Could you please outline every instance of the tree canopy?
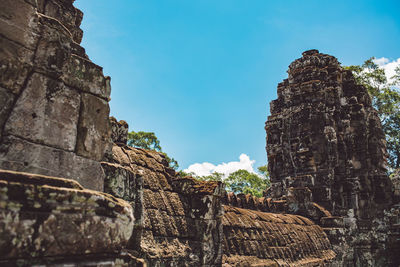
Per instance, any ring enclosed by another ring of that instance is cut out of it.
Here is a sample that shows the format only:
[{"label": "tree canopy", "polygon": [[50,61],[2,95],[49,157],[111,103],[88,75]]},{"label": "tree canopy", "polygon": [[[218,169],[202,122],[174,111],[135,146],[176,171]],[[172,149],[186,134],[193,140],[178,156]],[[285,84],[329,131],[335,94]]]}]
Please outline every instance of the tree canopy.
[{"label": "tree canopy", "polygon": [[364,62],[361,66],[356,65],[345,67],[352,71],[355,76],[357,83],[365,86],[368,92],[371,97],[373,106],[377,110],[382,123],[383,130],[385,134],[387,143],[387,148],[389,156],[388,161],[391,171],[400,167],[400,95],[399,91],[400,83],[400,67],[396,68],[395,74],[392,78],[392,82],[389,82],[386,77],[385,70],[381,68],[374,62],[374,58],[370,58]]},{"label": "tree canopy", "polygon": [[176,170],[180,167],[178,163],[174,158],[170,158],[165,152],[163,152],[159,141],[154,132],[146,132],[142,131],[134,132],[136,131],[132,131],[128,133],[128,141],[127,143],[129,146],[141,148],[148,150],[153,150],[162,153],[165,157],[168,162],[170,167]]},{"label": "tree canopy", "polygon": [[200,180],[211,181],[222,181],[226,186],[226,190],[229,192],[249,194],[259,197],[262,197],[265,190],[270,184],[268,170],[266,165],[258,168],[259,174],[249,172],[249,171],[241,169],[234,172],[224,179],[224,175],[221,173],[215,172],[210,175],[206,176],[196,176],[194,177]]}]

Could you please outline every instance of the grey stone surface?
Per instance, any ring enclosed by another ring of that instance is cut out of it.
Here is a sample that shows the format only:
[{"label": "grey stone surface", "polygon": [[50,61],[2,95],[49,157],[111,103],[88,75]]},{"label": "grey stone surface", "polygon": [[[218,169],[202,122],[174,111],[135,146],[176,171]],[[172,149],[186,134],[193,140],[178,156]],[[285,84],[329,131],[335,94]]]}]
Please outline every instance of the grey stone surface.
[{"label": "grey stone surface", "polygon": [[114,253],[124,247],[131,236],[134,222],[131,206],[126,202],[103,193],[83,189],[78,183],[64,179],[6,171],[0,171],[0,260],[19,258],[37,258],[53,256],[78,255],[101,253]]},{"label": "grey stone surface", "polygon": [[1,87],[0,88],[0,140],[2,136],[2,132],[5,121],[8,119],[10,110],[11,110],[13,102],[14,102],[14,95],[7,90]]},{"label": "grey stone surface", "polygon": [[82,93],[80,117],[78,127],[78,134],[76,152],[79,155],[99,161],[103,159],[104,155],[110,144],[110,138],[111,132],[109,120],[109,107],[107,101],[104,100],[90,94]]},{"label": "grey stone surface", "polygon": [[70,31],[73,38],[74,42],[79,43],[82,41],[83,31],[79,27],[81,23],[83,17],[83,13],[68,2],[62,2],[54,0],[50,0],[46,3],[44,12],[47,16],[51,17],[56,18]]},{"label": "grey stone surface", "polygon": [[19,97],[14,107],[5,127],[5,135],[9,134],[22,137],[27,140],[37,143],[43,144],[61,149],[67,151],[74,151],[76,146],[77,130],[80,102],[80,96],[78,92],[69,88],[59,81],[48,78],[42,74],[34,73],[29,80],[26,88]]},{"label": "grey stone surface", "polygon": [[32,64],[34,52],[24,47],[23,46],[5,38],[4,36],[0,35],[0,85],[14,94],[18,94],[22,88],[28,75],[34,66]]},{"label": "grey stone surface", "polygon": [[28,172],[52,176],[69,178],[77,181],[86,188],[94,190],[102,191],[104,186],[104,173],[99,162],[78,156],[74,153],[43,145],[34,143],[12,136],[5,136],[0,146],[0,169],[5,169]]},{"label": "grey stone surface", "polygon": [[85,58],[76,55],[72,55],[69,59],[68,63],[64,65],[63,72],[61,79],[67,84],[71,86],[90,93],[97,95],[105,99],[109,100],[110,95],[111,91],[110,82],[110,77],[104,77],[103,74],[102,68]]},{"label": "grey stone surface", "polygon": [[127,144],[128,134],[129,127],[125,120],[117,121],[114,117],[110,117],[111,136],[112,142],[116,143]]},{"label": "grey stone surface", "polygon": [[22,0],[2,0],[1,4],[0,15],[0,27],[2,35],[7,39],[11,40],[20,44],[31,50],[35,50],[37,41],[39,37],[40,31],[38,23],[39,17],[34,6],[28,4]]},{"label": "grey stone surface", "polygon": [[[392,200],[391,185],[385,172],[384,136],[366,90],[356,84],[350,72],[344,71],[334,57],[310,50],[289,66],[289,77],[278,85],[278,99],[271,103],[271,116],[267,123],[267,148],[272,185],[264,198],[257,199],[244,195],[225,195],[222,183],[198,181],[190,177],[181,177],[171,169],[162,153],[126,147],[127,123],[109,120],[110,78],[103,75],[102,68],[91,62],[80,45],[82,12],[73,7],[73,0],[2,0],[0,5],[0,125],[3,131],[0,141],[0,168],[71,178],[89,189],[104,191],[110,195],[84,189],[75,182],[54,178],[40,178],[31,174],[15,175],[0,173],[0,265],[85,266],[142,266],[146,262],[151,266],[222,266],[247,266],[251,264],[271,266],[313,266],[318,265],[379,266],[400,264],[396,257],[400,247],[400,205],[389,206]],[[272,212],[298,213],[307,216],[277,215]],[[337,255],[335,263],[329,262],[334,255],[331,244]],[[310,218],[322,226],[329,239],[322,231]],[[393,200],[398,202],[399,196],[397,188]],[[124,198],[129,204],[110,196]]]},{"label": "grey stone surface", "polygon": [[72,178],[81,182],[89,188],[103,190],[104,174],[98,161],[102,160],[106,151],[110,146],[109,108],[108,103],[110,92],[110,79],[104,76],[100,67],[90,61],[79,43],[82,37],[82,31],[79,27],[82,19],[82,12],[75,8],[72,1],[65,0],[61,1],[55,0],[41,1],[5,0],[0,3],[0,93],[2,106],[0,112],[1,145],[0,159],[2,168],[21,170]]}]

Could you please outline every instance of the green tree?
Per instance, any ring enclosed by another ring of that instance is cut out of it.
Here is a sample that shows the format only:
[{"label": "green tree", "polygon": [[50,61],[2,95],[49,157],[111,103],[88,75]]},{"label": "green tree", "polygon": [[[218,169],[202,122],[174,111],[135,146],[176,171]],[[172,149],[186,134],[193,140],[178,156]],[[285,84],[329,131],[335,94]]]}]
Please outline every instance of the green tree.
[{"label": "green tree", "polygon": [[264,165],[262,166],[261,166],[257,168],[259,173],[269,182],[267,184],[269,187],[270,183],[268,168],[268,165]]},{"label": "green tree", "polygon": [[237,194],[238,193],[250,194],[254,196],[261,197],[268,184],[269,180],[254,173],[251,173],[244,169],[233,172],[223,181],[226,185],[226,190],[231,191]]},{"label": "green tree", "polygon": [[392,78],[393,82],[388,82],[384,69],[380,68],[374,61],[374,58],[370,58],[364,62],[364,64],[360,66],[356,65],[345,67],[353,72],[357,83],[366,87],[371,98],[373,107],[377,110],[382,123],[382,127],[386,137],[388,154],[389,154],[388,163],[391,171],[400,167],[400,95],[398,88],[400,85],[400,68],[396,67],[396,73]]},{"label": "green tree", "polygon": [[[224,176],[223,174],[218,172],[215,172],[211,174],[206,176],[195,176],[196,179],[204,181],[223,181],[223,176]],[[190,175],[194,176],[193,173]]]},{"label": "green tree", "polygon": [[140,131],[138,132],[132,131],[128,133],[128,143],[127,141],[128,146],[136,147],[141,148],[148,150],[153,150],[159,152],[163,151],[160,145],[160,142],[153,132],[148,132]]},{"label": "green tree", "polygon": [[146,132],[142,131],[134,132],[136,131],[132,131],[128,133],[128,143],[127,141],[128,146],[136,147],[148,150],[153,150],[162,153],[165,157],[170,167],[176,170],[180,167],[178,163],[174,158],[170,158],[165,152],[163,152],[159,141],[154,132]]},{"label": "green tree", "polygon": [[231,173],[228,177],[224,179],[224,175],[221,173],[215,172],[210,175],[204,176],[195,176],[196,179],[207,181],[222,181],[226,186],[226,190],[229,192],[249,194],[254,195],[252,196],[262,197],[265,189],[269,186],[270,182],[267,167],[266,165],[258,168],[259,174],[249,172],[249,171],[241,169]]}]

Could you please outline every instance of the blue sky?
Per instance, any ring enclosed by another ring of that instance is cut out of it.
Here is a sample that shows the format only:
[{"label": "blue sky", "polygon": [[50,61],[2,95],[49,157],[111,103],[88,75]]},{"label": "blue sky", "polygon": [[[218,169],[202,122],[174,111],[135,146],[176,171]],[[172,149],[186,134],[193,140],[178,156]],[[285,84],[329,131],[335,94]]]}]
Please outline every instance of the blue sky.
[{"label": "blue sky", "polygon": [[315,48],[321,52],[335,55],[343,65],[360,64],[372,55],[378,58],[385,57],[390,62],[400,57],[400,0],[388,1],[348,1],[316,1],[218,0],[78,0],[74,4],[85,13],[81,27],[84,31],[83,45],[92,61],[104,68],[104,73],[112,78],[111,115],[129,122],[130,130],[155,132],[160,140],[163,150],[178,161],[183,169],[192,164],[207,162],[213,165],[238,161],[240,154],[246,154],[240,158],[256,167],[266,163],[264,124],[269,113],[269,102],[276,98],[276,84],[287,76],[286,71],[289,64],[305,50]]}]

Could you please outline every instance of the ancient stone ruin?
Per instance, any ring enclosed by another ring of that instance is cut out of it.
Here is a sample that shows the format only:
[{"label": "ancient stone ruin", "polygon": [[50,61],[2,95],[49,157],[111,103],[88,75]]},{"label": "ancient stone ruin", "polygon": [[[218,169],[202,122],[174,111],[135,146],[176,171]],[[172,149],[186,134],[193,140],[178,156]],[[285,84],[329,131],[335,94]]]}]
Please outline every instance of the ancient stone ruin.
[{"label": "ancient stone ruin", "polygon": [[394,253],[399,249],[399,206],[394,204],[393,185],[386,173],[386,157],[385,138],[377,112],[373,109],[369,95],[364,87],[356,84],[351,72],[342,68],[335,57],[320,53],[316,50],[303,52],[303,57],[291,63],[288,71],[289,77],[278,85],[278,99],[271,102],[271,115],[266,123],[268,159],[272,185],[266,195],[281,202],[279,209],[282,212],[298,214],[308,217],[324,228],[337,255],[336,261],[345,266],[380,266],[386,264],[397,266],[399,262]]},{"label": "ancient stone ruin", "polygon": [[109,117],[110,78],[103,75],[102,68],[91,62],[81,45],[82,31],[79,26],[84,14],[73,6],[73,0],[3,0],[0,7],[0,266],[309,266],[398,266],[400,261],[395,253],[400,250],[399,183],[392,184],[386,173],[386,156],[384,134],[365,88],[355,84],[352,74],[344,70],[334,57],[310,50],[289,66],[289,78],[278,86],[278,99],[271,103],[271,115],[266,123],[268,156],[272,185],[261,199],[249,195],[226,193],[222,183],[199,181],[191,177],[181,177],[170,168],[163,154],[127,146],[128,124]]},{"label": "ancient stone ruin", "polygon": [[104,176],[100,163],[105,152],[109,147],[110,129],[108,116],[109,112],[110,79],[102,74],[102,68],[92,63],[88,58],[84,50],[79,44],[82,38],[82,31],[79,27],[83,14],[72,5],[72,1],[27,1],[3,0],[1,4],[0,18],[1,36],[1,62],[0,91],[2,104],[0,114],[1,143],[0,148],[0,168],[75,179],[87,188],[102,191]]}]

